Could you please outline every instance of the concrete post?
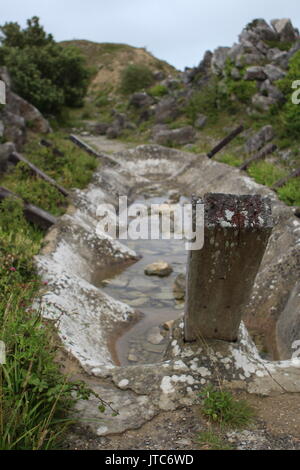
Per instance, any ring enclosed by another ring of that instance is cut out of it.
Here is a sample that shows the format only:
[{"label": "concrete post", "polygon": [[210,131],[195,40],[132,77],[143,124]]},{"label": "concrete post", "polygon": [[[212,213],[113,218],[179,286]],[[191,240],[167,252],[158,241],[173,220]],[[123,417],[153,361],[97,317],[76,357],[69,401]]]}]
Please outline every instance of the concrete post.
[{"label": "concrete post", "polygon": [[273,227],[270,200],[257,195],[206,194],[204,198],[205,215],[204,220],[204,245],[202,249],[189,252],[187,276],[187,287],[185,311],[185,341],[192,341],[202,338],[236,341],[243,310],[243,305],[248,301],[253,285],[259,267]]}]

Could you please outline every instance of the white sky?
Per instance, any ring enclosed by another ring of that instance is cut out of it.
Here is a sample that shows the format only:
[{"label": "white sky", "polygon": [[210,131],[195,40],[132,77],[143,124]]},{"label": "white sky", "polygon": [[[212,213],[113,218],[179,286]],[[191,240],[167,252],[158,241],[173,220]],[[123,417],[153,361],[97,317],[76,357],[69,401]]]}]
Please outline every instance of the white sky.
[{"label": "white sky", "polygon": [[252,19],[260,17],[269,20],[276,18],[291,18],[295,27],[300,27],[300,4],[299,0],[156,0],[0,0],[0,24],[13,20],[24,26],[28,17],[39,16],[47,32],[52,33],[57,41],[71,39],[86,39],[98,42],[117,42],[139,47],[145,47],[157,57],[165,60],[180,69],[185,67],[198,65],[206,49],[212,50],[219,46],[231,46],[236,40],[243,27]]}]

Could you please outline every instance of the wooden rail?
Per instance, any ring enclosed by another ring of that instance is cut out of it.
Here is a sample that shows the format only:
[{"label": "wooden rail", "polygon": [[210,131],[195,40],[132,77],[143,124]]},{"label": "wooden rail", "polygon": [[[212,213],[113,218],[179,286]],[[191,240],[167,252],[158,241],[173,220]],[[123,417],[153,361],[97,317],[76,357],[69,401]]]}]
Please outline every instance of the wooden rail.
[{"label": "wooden rail", "polygon": [[57,222],[57,219],[51,214],[36,206],[26,202],[23,198],[16,194],[5,188],[0,186],[0,201],[1,201],[9,197],[17,199],[23,201],[23,208],[24,214],[27,220],[38,225],[39,226],[44,229],[47,229]]},{"label": "wooden rail", "polygon": [[37,176],[43,179],[55,187],[59,192],[65,196],[69,196],[69,193],[65,188],[60,185],[53,179],[46,174],[41,170],[20,154],[16,152],[13,152],[9,157],[9,161],[14,164],[21,162],[25,163]]},{"label": "wooden rail", "polygon": [[237,136],[244,130],[244,126],[242,125],[241,125],[233,131],[220,142],[207,154],[208,159],[209,158],[211,158],[216,154],[223,148],[227,145]]}]

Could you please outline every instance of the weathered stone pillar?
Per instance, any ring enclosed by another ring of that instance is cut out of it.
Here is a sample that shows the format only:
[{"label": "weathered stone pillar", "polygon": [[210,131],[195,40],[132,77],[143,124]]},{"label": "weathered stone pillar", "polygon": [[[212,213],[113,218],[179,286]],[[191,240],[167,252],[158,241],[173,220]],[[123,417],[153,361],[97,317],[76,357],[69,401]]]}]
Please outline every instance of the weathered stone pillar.
[{"label": "weathered stone pillar", "polygon": [[203,249],[189,252],[187,276],[187,287],[185,311],[185,341],[192,341],[202,338],[235,341],[243,312],[243,305],[247,302],[273,226],[271,212],[270,200],[257,195],[206,194],[204,198],[205,215],[204,220],[204,244]]}]

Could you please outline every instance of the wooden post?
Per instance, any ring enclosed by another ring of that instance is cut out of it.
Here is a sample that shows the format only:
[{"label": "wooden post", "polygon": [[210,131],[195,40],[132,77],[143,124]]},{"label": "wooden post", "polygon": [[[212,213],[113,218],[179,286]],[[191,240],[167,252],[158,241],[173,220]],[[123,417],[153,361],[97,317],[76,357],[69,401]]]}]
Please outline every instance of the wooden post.
[{"label": "wooden post", "polygon": [[202,249],[189,252],[187,279],[187,290],[185,310],[185,341],[191,341],[202,338],[230,341],[236,341],[243,310],[243,305],[247,302],[273,226],[272,222],[270,201],[258,195],[207,194],[204,198],[205,215],[204,220],[204,245]]},{"label": "wooden post", "polygon": [[76,145],[87,153],[98,158],[103,158],[114,164],[115,165],[120,163],[113,157],[112,156],[101,153],[99,153],[96,151],[86,143],[74,135],[70,135],[70,140]]},{"label": "wooden post", "polygon": [[268,155],[274,152],[277,148],[278,147],[274,144],[270,143],[266,145],[259,151],[259,152],[252,157],[248,159],[241,165],[239,169],[242,170],[246,170],[250,164],[254,162],[255,161],[262,159]]},{"label": "wooden post", "polygon": [[290,180],[300,176],[300,168],[297,169],[292,172],[292,173],[276,182],[271,189],[276,190],[279,188],[283,186]]},{"label": "wooden post", "polygon": [[1,201],[9,197],[15,198],[23,201],[23,208],[24,214],[27,220],[38,225],[43,229],[47,229],[57,222],[56,217],[40,208],[24,201],[20,196],[10,191],[3,187],[0,187],[0,201]]},{"label": "wooden post", "polygon": [[213,148],[207,155],[208,158],[211,158],[216,154],[223,148],[227,145],[238,135],[244,130],[244,126],[242,125],[241,125],[233,131],[226,137]]}]

